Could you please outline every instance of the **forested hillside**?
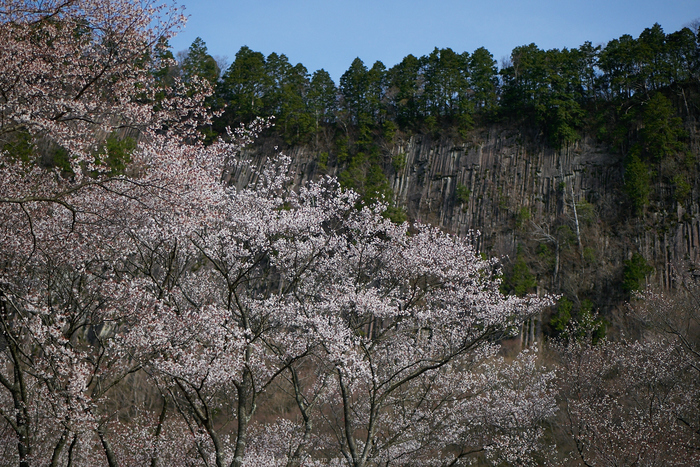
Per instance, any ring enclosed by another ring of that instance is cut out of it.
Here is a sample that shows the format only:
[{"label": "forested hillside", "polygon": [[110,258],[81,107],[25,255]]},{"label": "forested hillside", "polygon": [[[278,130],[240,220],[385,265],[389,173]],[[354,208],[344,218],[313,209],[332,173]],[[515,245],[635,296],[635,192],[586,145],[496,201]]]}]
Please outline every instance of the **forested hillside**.
[{"label": "forested hillside", "polygon": [[34,466],[307,466],[698,465],[700,458],[700,292],[695,272],[700,233],[697,178],[700,48],[697,26],[666,35],[657,24],[635,39],[626,35],[601,47],[543,51],[533,44],[517,48],[499,70],[486,49],[460,54],[444,48],[421,58],[409,56],[388,71],[379,61],[369,69],[357,58],[336,86],[323,70],[312,74],[278,54],[263,55],[244,47],[224,72],[199,38],[176,60],[167,42],[186,20],[176,5],[130,0],[2,0],[0,10],[0,465]]},{"label": "forested hillside", "polygon": [[[263,155],[278,144],[290,154],[300,182],[328,174],[337,176],[342,185],[359,191],[367,203],[382,198],[390,203],[387,215],[396,221],[421,220],[461,235],[473,229],[481,232],[479,246],[491,256],[506,256],[504,291],[522,294],[536,289],[563,294],[578,310],[601,310],[610,324],[615,325],[615,310],[648,282],[662,288],[670,288],[674,268],[686,268],[699,259],[700,226],[698,215],[697,157],[700,147],[697,122],[700,115],[700,51],[697,24],[667,35],[657,23],[635,38],[626,34],[603,45],[584,44],[577,49],[541,50],[534,44],[517,47],[500,67],[484,47],[471,53],[438,48],[422,58],[409,55],[389,70],[379,61],[368,68],[358,57],[335,85],[323,69],[310,74],[302,64],[291,65],[283,54],[264,55],[242,46],[228,70],[218,70],[200,38],[184,56],[182,72],[196,62],[216,89],[210,104],[224,112],[206,130],[212,139],[226,126],[248,121],[255,115],[274,115],[276,124]],[[553,332],[545,317],[545,332]]]}]

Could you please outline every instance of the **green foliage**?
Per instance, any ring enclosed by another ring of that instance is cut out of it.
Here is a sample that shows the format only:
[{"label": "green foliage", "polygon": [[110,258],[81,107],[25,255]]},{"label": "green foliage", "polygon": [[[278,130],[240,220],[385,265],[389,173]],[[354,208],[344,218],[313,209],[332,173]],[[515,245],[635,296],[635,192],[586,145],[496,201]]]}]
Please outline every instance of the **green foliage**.
[{"label": "green foliage", "polygon": [[65,174],[72,174],[73,172],[70,163],[70,155],[67,149],[60,147],[56,147],[48,153],[48,158],[47,162],[50,167],[54,167],[59,169]]},{"label": "green foliage", "polygon": [[547,74],[545,66],[545,52],[539,49],[535,44],[531,44],[517,47],[511,53],[509,66],[504,67],[500,72],[503,81],[501,110],[503,114],[518,118],[527,117],[535,117],[537,108],[541,114],[545,109],[543,98],[548,91]]},{"label": "green foliage", "polygon": [[518,228],[522,228],[530,219],[531,218],[531,214],[529,208],[525,206],[524,206],[522,207],[521,207],[516,216],[516,225]]},{"label": "green foliage", "polygon": [[564,224],[557,227],[556,231],[557,237],[559,241],[562,246],[566,246],[572,244],[577,241],[576,235],[572,229],[568,225]]},{"label": "green foliage", "polygon": [[504,193],[503,189],[500,185],[497,189],[498,199],[498,206],[500,210],[507,210],[508,208],[509,196],[508,196]]},{"label": "green foliage", "polygon": [[350,160],[350,156],[348,144],[348,139],[344,137],[339,137],[335,139],[335,143],[337,154],[336,158],[339,164],[345,164]]},{"label": "green foliage", "polygon": [[38,148],[31,134],[23,131],[12,134],[5,135],[5,142],[2,146],[2,152],[6,155],[8,160],[15,162],[20,162],[26,164],[38,164],[46,168],[51,168],[58,169],[65,177],[74,173],[71,167],[69,151],[63,147],[55,144],[44,144],[44,148]]},{"label": "green foliage", "polygon": [[327,167],[329,155],[328,152],[322,152],[319,154],[318,161],[318,168],[323,171],[327,170]]},{"label": "green foliage", "polygon": [[535,250],[535,257],[533,258],[540,267],[542,271],[553,272],[555,267],[556,259],[555,251],[553,249],[548,243],[539,243]]},{"label": "green foliage", "polygon": [[624,261],[623,276],[622,286],[624,291],[628,293],[641,290],[644,285],[646,276],[655,270],[647,263],[645,258],[640,253],[634,253],[630,260]]},{"label": "green foliage", "polygon": [[357,124],[369,115],[369,103],[367,99],[369,84],[368,70],[361,59],[355,58],[349,69],[341,76],[339,89],[343,99],[342,100],[343,107],[348,113],[352,122]]},{"label": "green foliage", "polygon": [[253,51],[244,45],[237,53],[234,61],[224,74],[217,90],[217,99],[227,106],[224,114],[219,120],[219,126],[234,125],[243,122],[248,122],[259,116],[266,116],[263,112],[263,100],[264,92],[269,86],[271,79],[267,74],[265,57],[262,53]]},{"label": "green foliage", "polygon": [[[468,105],[460,108],[460,114],[457,116],[456,121],[458,133],[464,139],[468,138],[469,132],[470,130],[474,129],[475,123],[471,104],[467,103]],[[464,107],[468,107],[468,109],[464,109]]]},{"label": "green foliage", "polygon": [[432,116],[453,118],[464,114],[470,107],[467,103],[467,91],[469,87],[468,75],[469,63],[469,55],[466,51],[460,55],[449,48],[440,49],[436,48],[430,54],[421,59],[422,64],[421,69],[424,81],[423,92],[420,96],[419,101],[426,114]]},{"label": "green foliage", "polygon": [[382,136],[385,142],[392,142],[394,139],[398,130],[398,126],[394,122],[390,120],[385,120],[382,125]]},{"label": "green foliage", "polygon": [[465,207],[465,210],[468,203],[472,191],[468,189],[468,187],[462,184],[458,183],[456,187],[455,194],[457,201]]},{"label": "green foliage", "polygon": [[388,206],[386,210],[383,215],[385,217],[397,224],[401,224],[407,221],[408,217],[406,211],[402,208],[394,206]]},{"label": "green foliage", "polygon": [[[377,163],[369,162],[366,155],[360,152],[353,156],[347,167],[341,171],[338,178],[341,185],[356,191],[362,196],[362,202],[370,206],[380,200],[390,204],[393,198],[393,193],[381,166]],[[387,216],[398,219],[401,215],[400,212],[392,208]]]},{"label": "green foliage", "polygon": [[[282,135],[287,144],[301,144],[307,142],[312,134],[317,130],[319,115],[309,112],[309,107],[304,95],[309,86],[308,70],[301,64],[292,65],[284,54],[271,53],[267,58],[264,65],[265,76],[261,86],[262,115],[274,115],[276,119],[276,128],[278,133]],[[323,105],[323,96],[319,96],[321,100],[316,104]],[[320,110],[314,108],[315,112]]]},{"label": "green foliage", "polygon": [[415,125],[420,114],[419,103],[419,92],[420,88],[419,79],[419,73],[421,66],[421,60],[409,54],[400,63],[388,70],[388,86],[394,94],[392,101],[393,106],[396,112],[396,122],[400,127],[405,128],[411,125]]},{"label": "green foliage", "polygon": [[636,151],[632,151],[627,157],[625,161],[625,168],[624,191],[628,197],[636,214],[641,215],[648,204],[651,190],[651,172],[646,163],[639,158]]},{"label": "green foliage", "polygon": [[379,147],[375,144],[374,137],[374,129],[368,120],[361,123],[358,128],[358,134],[355,143],[357,150],[369,153],[369,154],[378,156],[379,152]]},{"label": "green foliage", "polygon": [[372,163],[366,173],[364,184],[364,190],[361,190],[363,198],[368,205],[380,200],[391,201],[393,193],[381,166],[375,163]]},{"label": "green foliage", "polygon": [[537,285],[535,277],[532,273],[524,257],[521,246],[519,246],[511,274],[506,276],[506,280],[502,284],[501,289],[503,293],[512,293],[520,297],[525,296],[534,289]]},{"label": "green foliage", "polygon": [[574,303],[565,296],[562,296],[557,303],[556,312],[552,315],[549,324],[555,335],[559,335],[566,339],[573,339],[580,342],[585,341],[595,345],[606,336],[607,325],[604,319],[597,316],[593,302],[587,299],[582,300],[579,305],[577,311]]},{"label": "green foliage", "polygon": [[513,293],[518,296],[523,296],[536,287],[537,284],[534,276],[531,272],[526,262],[522,257],[518,257],[514,266],[511,280]]},{"label": "green foliage", "polygon": [[[151,72],[155,79],[156,85],[161,88],[165,88],[174,84],[174,80],[178,73],[178,69],[175,65],[175,58],[171,50],[168,41],[164,38],[160,38],[155,48],[154,65],[154,70]],[[166,96],[162,92],[157,97],[158,101]]]},{"label": "green foliage", "polygon": [[[208,141],[225,129],[260,116],[276,115],[275,132],[288,144],[313,144],[314,150],[331,152],[341,181],[373,199],[386,192],[388,184],[377,168],[386,166],[386,149],[392,147],[398,131],[421,131],[437,138],[443,136],[469,138],[475,125],[498,118],[514,119],[534,132],[525,132],[557,149],[573,144],[587,127],[593,124],[598,136],[626,156],[624,191],[636,216],[645,213],[656,181],[673,186],[673,199],[682,203],[689,199],[692,191],[695,163],[678,110],[682,107],[689,113],[698,112],[688,83],[698,76],[697,35],[687,28],[667,36],[657,23],[636,38],[628,35],[609,41],[604,48],[586,42],[578,48],[543,50],[534,43],[514,48],[499,73],[491,52],[482,47],[471,54],[440,47],[421,57],[409,55],[389,70],[378,60],[370,67],[357,57],[336,84],[323,69],[310,74],[302,64],[292,65],[284,54],[271,53],[269,57],[242,46],[233,63],[218,82],[214,62],[200,37],[193,42],[182,63],[182,78],[198,74],[216,85],[214,107],[225,111],[208,131]],[[173,82],[173,70],[165,66],[152,71],[158,83],[164,85]],[[595,212],[586,212],[586,205],[579,205],[579,219],[586,224],[595,219]],[[164,41],[157,49],[159,60],[164,63],[173,56]],[[406,160],[400,155],[390,158],[394,173],[404,169]],[[469,190],[457,187],[456,198],[464,206],[468,204]],[[510,201],[500,195],[498,206],[509,209]],[[319,161],[320,170],[328,170],[328,158]],[[516,212],[516,222],[520,227],[527,219]]]},{"label": "green foliage", "polygon": [[400,153],[395,155],[392,157],[392,166],[395,172],[399,172],[405,168],[406,164],[406,154],[404,153]]},{"label": "green foliage", "polygon": [[580,201],[582,202],[576,203],[577,215],[581,223],[586,224],[591,224],[596,218],[596,213],[595,206],[587,201],[585,200]]},{"label": "green foliage", "polygon": [[393,197],[393,192],[382,166],[382,159],[379,145],[374,141],[376,128],[361,124],[358,129],[357,137],[353,145],[344,137],[337,138],[336,143],[338,164],[342,169],[339,174],[338,179],[342,186],[353,189],[361,195],[364,203],[372,204],[379,200],[390,203]]},{"label": "green foliage", "polygon": [[369,114],[369,118],[374,122],[383,122],[386,115],[386,109],[384,105],[384,101],[386,84],[386,66],[380,61],[376,61],[367,74],[367,93],[366,100],[368,105],[367,110]]},{"label": "green foliage", "polygon": [[[346,188],[350,188],[358,192],[363,191],[365,178],[365,174],[364,169],[361,165],[353,164],[340,172],[338,178],[341,185]],[[360,161],[363,154],[358,154],[356,158],[354,158],[354,162]]]},{"label": "green foliage", "polygon": [[317,133],[321,125],[330,123],[334,120],[337,109],[336,95],[337,91],[336,87],[329,74],[325,70],[321,69],[314,72],[309,83],[308,90],[306,94],[306,104],[308,112],[313,116]]},{"label": "green foliage", "polygon": [[683,170],[688,171],[693,170],[695,166],[696,162],[696,157],[694,153],[692,151],[688,150],[682,156],[682,158]]},{"label": "green foliage", "polygon": [[488,113],[492,112],[496,109],[497,103],[497,94],[498,74],[497,63],[494,59],[492,54],[483,46],[473,52],[469,60],[469,80],[473,93],[473,100],[475,109]]},{"label": "green foliage", "polygon": [[[483,47],[469,53],[437,48],[425,56],[408,55],[397,65],[387,70],[380,61],[368,68],[358,56],[341,77],[337,87],[326,71],[318,70],[311,76],[302,64],[292,65],[283,54],[271,53],[268,57],[243,46],[216,88],[216,107],[226,110],[213,126],[216,132],[258,116],[276,115],[276,131],[289,144],[319,143],[322,134],[327,144],[341,124],[345,135],[353,139],[355,131],[363,126],[377,129],[386,143],[394,140],[397,131],[422,131],[438,138],[442,133],[467,139],[476,124],[501,117],[514,119],[536,130],[554,148],[562,148],[576,142],[587,124],[595,122],[598,136],[625,154],[634,146],[641,161],[656,163],[687,150],[685,130],[674,104],[669,98],[669,85],[685,86],[698,75],[697,36],[689,28],[667,35],[657,23],[636,38],[626,35],[609,41],[604,48],[586,42],[578,48],[542,50],[535,43],[514,48],[499,72],[492,54]],[[193,74],[206,75],[211,82],[216,82],[213,62],[200,38],[192,44],[183,64],[183,78]],[[153,71],[159,82],[172,81],[171,71],[165,68]],[[646,205],[644,193],[637,192],[632,197],[636,207]],[[679,88],[687,112],[692,99],[687,90]],[[169,52],[161,47],[158,52],[165,58]]]},{"label": "green foliage", "polygon": [[436,117],[432,115],[428,115],[424,120],[424,125],[427,132],[433,134],[437,134],[439,128],[437,119]]},{"label": "green foliage", "polygon": [[[95,164],[106,166],[109,174],[114,175],[123,174],[127,166],[131,160],[131,155],[137,146],[136,139],[129,137],[120,137],[114,133],[107,137],[99,151],[94,154]],[[74,174],[71,165],[71,156],[68,150],[60,146],[54,145],[50,145],[48,150],[43,151],[41,164],[46,167],[50,167],[58,169],[65,175]],[[29,157],[34,153],[23,153],[23,157]],[[22,145],[22,151],[26,151],[29,147]],[[34,151],[34,146],[30,148]]]},{"label": "green foliage", "polygon": [[563,295],[557,302],[556,312],[550,320],[550,324],[554,330],[560,333],[564,332],[568,327],[572,317],[573,303]]},{"label": "green foliage", "polygon": [[190,46],[182,63],[182,77],[185,82],[189,82],[196,76],[207,81],[213,86],[219,78],[220,70],[218,65],[213,57],[208,54],[207,48],[205,42],[198,36]]},{"label": "green foliage", "polygon": [[588,264],[595,264],[597,261],[597,252],[595,248],[589,247],[584,247],[583,249],[583,253],[584,261]]},{"label": "green foliage", "polygon": [[548,138],[553,147],[558,149],[564,147],[573,143],[579,139],[579,135],[577,129],[581,127],[585,113],[579,104],[570,97],[560,96],[551,99],[548,103],[544,114],[540,118],[547,131]]},{"label": "green foliage", "polygon": [[604,319],[597,316],[597,315],[594,311],[594,304],[589,300],[583,300],[577,317],[575,329],[575,336],[579,341],[588,340],[595,345],[601,340],[605,338],[606,334],[607,325]]},{"label": "green foliage", "polygon": [[104,150],[106,154],[106,164],[110,169],[110,174],[122,174],[126,168],[131,159],[131,155],[136,147],[136,141],[132,138],[128,137],[120,138],[115,134],[111,134],[106,140],[104,146]]},{"label": "green foliage", "polygon": [[2,145],[2,151],[8,155],[11,160],[26,163],[30,162],[35,155],[36,149],[31,136],[28,132],[18,132],[10,137],[6,137],[7,141]]},{"label": "green foliage", "polygon": [[682,140],[686,137],[681,118],[677,116],[671,102],[662,93],[657,93],[643,106],[642,119],[644,127],[642,131],[642,142],[644,150],[651,160],[658,161],[676,154],[686,148]]},{"label": "green foliage", "polygon": [[549,261],[553,259],[553,253],[550,249],[548,245],[545,243],[540,243],[537,247],[536,253],[538,258],[545,261]]},{"label": "green foliage", "polygon": [[684,174],[679,173],[673,177],[674,195],[674,200],[680,203],[684,203],[689,197],[691,193],[692,189],[691,185]]}]

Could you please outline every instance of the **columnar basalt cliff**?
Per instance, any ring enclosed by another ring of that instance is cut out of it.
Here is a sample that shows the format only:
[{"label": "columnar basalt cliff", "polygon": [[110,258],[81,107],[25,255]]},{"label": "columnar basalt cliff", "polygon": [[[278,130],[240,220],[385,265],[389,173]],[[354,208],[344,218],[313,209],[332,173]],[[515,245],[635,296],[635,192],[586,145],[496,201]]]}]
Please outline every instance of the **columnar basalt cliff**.
[{"label": "columnar basalt cliff", "polygon": [[[392,181],[399,204],[406,207],[411,218],[438,225],[462,236],[472,229],[482,232],[478,242],[482,251],[497,255],[515,256],[519,243],[556,241],[554,230],[567,226],[576,238],[570,238],[572,249],[584,251],[578,265],[572,264],[569,272],[580,278],[572,285],[554,279],[553,283],[540,276],[540,285],[558,292],[580,292],[586,289],[609,289],[621,277],[623,262],[639,251],[656,269],[648,279],[662,287],[668,287],[673,267],[684,261],[697,262],[700,258],[700,224],[696,185],[692,197],[685,204],[675,203],[665,209],[657,207],[642,217],[633,216],[623,192],[624,171],[621,157],[589,137],[563,150],[553,150],[545,146],[525,143],[520,133],[492,128],[479,134],[472,142],[456,145],[446,141],[433,141],[425,137],[414,137],[397,146],[395,151],[406,154],[406,168],[395,174]],[[656,190],[663,199],[668,188],[660,185]],[[697,141],[694,137],[693,153],[698,154]]]},{"label": "columnar basalt cliff", "polygon": [[[691,196],[683,203],[673,201],[670,187],[660,184],[654,187],[652,203],[642,215],[635,215],[623,190],[624,176],[623,157],[590,137],[557,151],[533,137],[509,128],[493,126],[472,132],[469,138],[457,143],[449,139],[418,135],[396,138],[392,144],[383,146],[385,172],[395,196],[394,203],[406,211],[409,219],[439,226],[447,231],[462,236],[474,230],[481,233],[475,240],[483,254],[502,257],[505,271],[512,265],[518,252],[522,250],[540,289],[581,299],[590,298],[600,310],[610,310],[628,298],[621,285],[624,263],[636,253],[642,255],[654,269],[646,277],[647,282],[665,288],[671,283],[674,266],[700,261],[700,210],[697,181],[693,182]],[[318,153],[307,147],[294,147],[284,152],[291,157],[290,171],[296,174],[296,184],[325,175],[338,175],[339,169],[331,164],[326,167],[318,163]],[[253,147],[249,154],[255,165],[262,164],[263,155],[273,152],[273,141],[263,141]],[[691,153],[699,154],[699,124],[685,122],[691,138]],[[253,174],[239,173],[229,175],[240,187],[249,182]],[[398,158],[402,164],[391,164]]]}]

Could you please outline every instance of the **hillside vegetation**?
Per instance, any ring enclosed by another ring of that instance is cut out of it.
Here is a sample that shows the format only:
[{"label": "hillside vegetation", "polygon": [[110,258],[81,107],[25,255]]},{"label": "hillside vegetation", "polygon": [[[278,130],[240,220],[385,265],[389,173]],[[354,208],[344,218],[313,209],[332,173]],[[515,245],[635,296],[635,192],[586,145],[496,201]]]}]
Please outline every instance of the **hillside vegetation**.
[{"label": "hillside vegetation", "polygon": [[[302,64],[291,65],[283,54],[263,55],[243,46],[227,70],[217,70],[201,38],[195,41],[179,69],[171,68],[170,73],[188,78],[193,63],[210,64],[209,72],[201,74],[216,88],[210,104],[224,112],[205,130],[210,138],[257,115],[275,115],[276,126],[268,134],[269,146],[280,145],[293,156],[298,182],[331,173],[345,186],[360,192],[368,204],[382,198],[390,204],[386,215],[398,222],[409,219],[426,221],[462,235],[473,229],[481,231],[480,247],[491,256],[506,256],[504,292],[523,294],[537,289],[563,294],[574,304],[575,313],[600,309],[610,324],[616,326],[615,310],[648,282],[669,289],[674,269],[688,269],[688,261],[699,261],[700,231],[698,216],[697,156],[700,148],[697,123],[700,112],[700,53],[697,23],[667,35],[657,23],[636,37],[625,35],[597,47],[588,42],[575,49],[541,50],[534,43],[515,48],[500,68],[485,47],[470,53],[437,48],[425,57],[408,56],[389,70],[379,61],[368,68],[358,57],[335,85],[323,69],[310,74]],[[553,333],[554,329],[545,317],[544,332]]]}]

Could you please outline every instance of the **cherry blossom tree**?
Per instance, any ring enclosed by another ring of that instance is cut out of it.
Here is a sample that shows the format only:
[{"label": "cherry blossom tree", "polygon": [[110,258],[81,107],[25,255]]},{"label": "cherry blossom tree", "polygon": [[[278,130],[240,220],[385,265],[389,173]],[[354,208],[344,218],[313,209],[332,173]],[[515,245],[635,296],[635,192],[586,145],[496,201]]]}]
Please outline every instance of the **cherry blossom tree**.
[{"label": "cherry blossom tree", "polygon": [[[42,169],[32,169],[36,177],[43,177],[49,190],[47,197],[11,195],[3,199],[3,238],[5,242],[2,289],[4,354],[7,372],[0,381],[14,401],[15,413],[5,411],[6,419],[17,433],[20,459],[40,459],[47,454],[32,447],[35,443],[54,443],[51,457],[60,462],[64,447],[79,435],[97,435],[110,465],[116,465],[118,455],[104,430],[119,410],[110,408],[114,390],[121,390],[125,377],[141,370],[143,364],[134,357],[154,348],[153,336],[148,336],[135,347],[124,347],[119,338],[127,331],[147,322],[169,306],[170,290],[184,283],[176,274],[196,265],[192,263],[179,264],[173,260],[181,243],[191,251],[197,251],[189,238],[213,222],[226,197],[226,190],[212,174],[212,164],[224,165],[217,157],[232,150],[232,145],[223,143],[204,149],[201,145],[183,146],[155,136],[152,141],[139,147],[132,155],[132,163],[140,168],[138,177],[87,178],[78,184],[68,180],[63,186]],[[65,427],[52,437],[42,431],[47,425],[31,422],[41,418],[54,429],[61,422]],[[162,258],[171,259],[162,269],[156,260]],[[9,190],[21,188],[20,171],[17,182]],[[209,308],[204,307],[197,317],[204,318]],[[51,413],[42,413],[48,405]],[[31,410],[43,411],[32,415]]]},{"label": "cherry blossom tree", "polygon": [[685,420],[695,425],[697,418],[697,388],[692,379],[696,377],[682,361],[671,343],[664,339],[656,341],[618,342],[604,342],[594,346],[572,343],[562,351],[560,393],[562,398],[561,425],[572,442],[573,448],[568,462],[584,465],[690,465],[698,462],[697,432],[689,428]]},{"label": "cherry blossom tree", "polygon": [[[256,183],[247,189],[231,190],[220,216],[160,260],[158,284],[168,279],[178,284],[161,297],[163,306],[136,325],[123,338],[127,348],[144,348],[143,365],[170,387],[179,410],[189,423],[203,459],[219,465],[242,465],[250,426],[260,396],[282,377],[288,378],[303,421],[301,440],[288,461],[298,464],[312,436],[320,436],[313,423],[337,440],[324,448],[340,452],[350,465],[384,462],[408,463],[410,454],[416,462],[456,456],[442,451],[453,445],[466,445],[457,457],[466,458],[468,453],[488,450],[494,457],[519,453],[524,462],[538,441],[537,423],[553,413],[551,375],[537,371],[532,356],[510,365],[497,358],[497,340],[515,330],[519,322],[549,303],[548,299],[505,297],[499,293],[494,261],[481,260],[468,239],[458,239],[426,226],[395,225],[381,215],[385,206],[357,209],[358,195],[341,190],[333,179],[311,184],[295,192],[284,188],[286,166],[283,162],[261,173]],[[471,429],[447,429],[434,418],[438,413],[458,427],[470,416],[494,431],[477,442]],[[300,373],[314,371],[310,389],[303,382]],[[164,242],[159,233],[147,244],[158,245]],[[528,384],[513,386],[515,373]],[[222,423],[227,411],[235,430]]]},{"label": "cherry blossom tree", "polygon": [[[0,322],[2,326],[1,413],[18,449],[6,462],[57,464],[80,457],[75,447],[97,434],[110,464],[117,462],[105,430],[106,415],[98,402],[108,400],[115,385],[139,368],[114,350],[106,337],[153,306],[152,294],[123,273],[124,260],[132,249],[128,234],[132,227],[155,221],[154,213],[172,213],[206,203],[210,192],[202,183],[217,185],[205,170],[206,177],[191,176],[198,152],[188,159],[175,142],[192,134],[195,119],[205,115],[200,103],[206,93],[185,99],[175,90],[164,93],[154,86],[148,61],[159,38],[168,36],[183,21],[179,12],[146,2],[102,1],[3,1],[0,10],[0,114],[1,166],[3,182],[0,192]],[[131,176],[112,173],[104,147],[105,134],[132,129],[151,142],[132,154]],[[51,153],[59,149],[65,154],[64,165],[51,160]],[[197,202],[184,200],[196,190],[206,194]],[[156,91],[161,96],[155,105]]]},{"label": "cherry blossom tree", "polygon": [[692,278],[678,275],[672,289],[660,293],[649,290],[638,295],[627,308],[628,330],[636,330],[634,338],[628,337],[615,342],[605,341],[593,346],[585,337],[556,345],[555,350],[559,358],[558,383],[562,405],[559,426],[563,427],[571,445],[569,462],[578,462],[583,465],[693,465],[699,462],[700,430],[698,359],[699,288]]},{"label": "cherry blossom tree", "polygon": [[[455,238],[427,226],[394,225],[369,208],[339,216],[336,244],[323,263],[309,269],[300,283],[297,319],[304,318],[299,327],[308,329],[317,346],[313,349],[326,376],[328,387],[320,403],[320,424],[334,441],[327,448],[340,452],[348,465],[357,466],[381,463],[418,464],[464,461],[471,451],[491,450],[495,458],[498,441],[504,453],[517,441],[508,434],[508,423],[500,423],[495,419],[522,416],[518,423],[510,423],[522,435],[553,412],[551,374],[537,373],[532,361],[506,365],[496,357],[498,340],[509,335],[521,321],[548,303],[548,299],[504,297],[499,291],[493,261],[481,260],[468,239]],[[532,384],[513,390],[518,397],[505,397],[512,379],[504,376],[520,364]],[[510,449],[527,457],[529,449],[522,443]],[[504,429],[491,438],[484,431],[499,426]],[[496,394],[504,396],[494,407],[486,400],[499,398]],[[479,420],[480,428],[472,430],[469,420]],[[472,442],[476,430],[483,436],[481,442]],[[533,410],[528,413],[522,409],[529,404]],[[459,446],[456,453],[447,450]]]}]

